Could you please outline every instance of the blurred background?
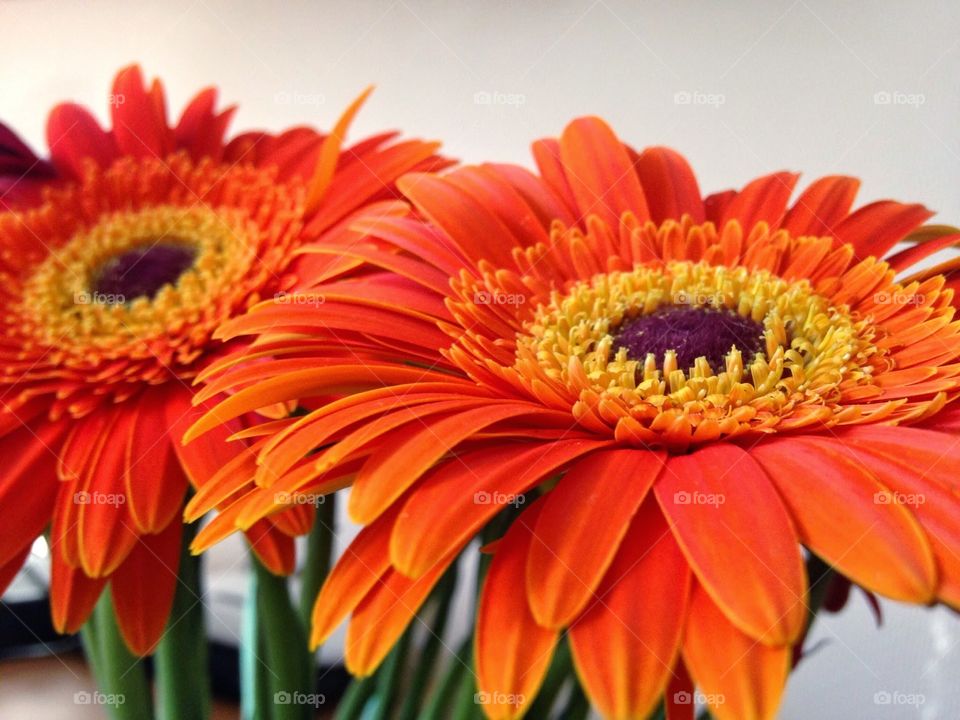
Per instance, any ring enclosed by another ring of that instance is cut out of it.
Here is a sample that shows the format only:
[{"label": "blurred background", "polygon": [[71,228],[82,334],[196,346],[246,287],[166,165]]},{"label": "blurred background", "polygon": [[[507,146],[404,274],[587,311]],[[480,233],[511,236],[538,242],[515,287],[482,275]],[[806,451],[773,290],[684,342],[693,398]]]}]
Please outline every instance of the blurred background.
[{"label": "blurred background", "polygon": [[[57,101],[74,99],[106,118],[110,82],[117,68],[134,61],[165,80],[172,113],[203,86],[217,84],[224,104],[239,103],[233,129],[276,128],[307,123],[329,128],[343,107],[370,82],[378,88],[354,125],[355,138],[386,128],[444,141],[446,153],[468,162],[490,159],[530,164],[528,143],[541,136],[557,134],[572,116],[602,114],[632,145],[669,144],[689,157],[705,193],[742,185],[754,176],[780,169],[803,171],[807,182],[823,174],[848,173],[862,178],[861,203],[885,197],[922,202],[940,213],[934,221],[960,225],[960,4],[943,1],[833,3],[817,0],[751,0],[734,3],[581,1],[456,2],[407,0],[265,3],[210,0],[143,2],[0,0],[0,116],[43,154],[45,113]],[[816,648],[791,678],[781,717],[791,720],[869,718],[956,719],[960,700],[960,620],[944,609],[907,608],[884,602],[881,630],[862,595],[855,594],[844,613],[819,620],[807,647]],[[103,718],[100,707],[78,705],[75,693],[93,689],[77,656],[48,657],[60,647],[46,641],[22,603],[43,594],[46,548],[40,543],[30,569],[6,596],[2,624],[8,640],[30,645],[41,659],[10,658],[0,662],[0,717]],[[229,544],[218,549],[207,565],[207,608],[214,638],[227,648],[236,641],[239,609],[246,583],[242,549]],[[333,665],[339,660],[336,640],[323,659]],[[222,717],[237,716],[225,705]]]}]

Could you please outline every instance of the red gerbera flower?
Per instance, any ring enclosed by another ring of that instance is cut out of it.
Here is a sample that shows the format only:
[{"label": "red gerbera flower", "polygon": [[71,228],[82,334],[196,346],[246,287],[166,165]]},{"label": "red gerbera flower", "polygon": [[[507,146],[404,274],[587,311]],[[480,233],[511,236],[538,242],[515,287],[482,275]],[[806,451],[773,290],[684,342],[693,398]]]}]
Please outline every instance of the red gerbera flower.
[{"label": "red gerbera flower", "polygon": [[[195,97],[174,127],[167,122],[162,87],[157,80],[147,89],[136,67],[120,72],[113,89],[112,130],[102,130],[87,111],[75,105],[58,106],[50,115],[51,161],[57,175],[34,200],[20,196],[0,218],[0,269],[4,309],[0,347],[0,447],[8,463],[0,475],[0,504],[7,512],[0,534],[0,586],[5,586],[20,566],[34,539],[52,522],[52,609],[56,629],[72,633],[84,622],[105,585],[110,582],[120,628],[132,651],[145,654],[156,643],[166,622],[175,588],[182,529],[180,515],[189,483],[198,488],[243,452],[243,443],[226,445],[224,437],[245,427],[242,418],[194,447],[184,448],[177,440],[193,419],[191,379],[222,347],[211,336],[221,323],[264,298],[284,293],[303,269],[318,273],[317,260],[293,262],[308,241],[318,238],[359,208],[395,197],[394,180],[403,172],[444,166],[434,142],[394,142],[395,133],[380,134],[341,152],[341,140],[362,99],[353,104],[330,135],[303,127],[280,134],[247,133],[223,142],[231,110],[217,112],[212,88]],[[250,528],[248,539],[261,560],[274,572],[289,572],[293,565],[293,536],[309,528],[310,512],[301,508]],[[324,266],[333,277],[352,265],[336,259]]]},{"label": "red gerbera flower", "polygon": [[578,675],[595,706],[608,718],[646,718],[666,690],[669,711],[690,713],[691,675],[721,720],[774,717],[794,645],[806,628],[808,587],[802,545],[866,589],[906,602],[960,604],[960,510],[953,479],[960,470],[960,327],[942,276],[897,280],[915,262],[958,238],[945,235],[879,260],[931,215],[924,207],[883,200],[850,212],[859,183],[848,176],[817,179],[790,205],[796,175],[776,172],[733,191],[703,198],[687,161],[667,148],[632,151],[599,119],[585,118],[533,147],[541,175],[503,164],[464,168],[443,177],[408,176],[399,183],[414,209],[408,218],[366,216],[352,226],[368,238],[347,251],[377,269],[341,282],[320,278],[309,290],[327,298],[319,308],[264,303],[220,330],[227,338],[257,333],[277,359],[251,364],[243,353],[216,365],[200,398],[236,391],[193,426],[189,438],[267,404],[343,391],[346,397],[265,429],[254,477],[261,487],[230,505],[198,539],[199,550],[235,527],[245,528],[285,506],[292,494],[335,490],[354,474],[348,509],[365,527],[334,569],[316,602],[312,640],[319,644],[347,616],[346,662],[354,674],[370,674],[396,641],[447,566],[495,515],[530,498],[499,543],[483,587],[476,628],[476,667],[489,718],[516,718],[536,694],[561,633],[568,632]]}]

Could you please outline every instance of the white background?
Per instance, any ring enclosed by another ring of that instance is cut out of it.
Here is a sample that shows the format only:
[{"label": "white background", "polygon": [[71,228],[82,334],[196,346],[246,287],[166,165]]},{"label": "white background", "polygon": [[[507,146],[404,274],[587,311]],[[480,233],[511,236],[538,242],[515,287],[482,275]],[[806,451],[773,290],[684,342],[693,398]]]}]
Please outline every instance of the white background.
[{"label": "white background", "polygon": [[[0,117],[42,149],[44,113],[56,100],[71,99],[90,105],[104,118],[110,79],[117,68],[134,60],[165,80],[173,110],[204,85],[219,84],[223,101],[241,104],[233,129],[309,123],[329,127],[343,106],[370,82],[379,88],[355,124],[356,137],[387,127],[445,141],[447,153],[468,162],[489,159],[529,163],[528,144],[537,137],[557,134],[569,118],[586,113],[603,114],[632,145],[669,144],[684,153],[697,170],[704,192],[739,186],[758,174],[780,169],[802,170],[807,182],[820,174],[847,173],[863,178],[862,201],[886,197],[922,202],[941,213],[939,221],[960,224],[960,89],[960,4],[943,2],[828,3],[810,0],[724,3],[528,2],[268,2],[7,2],[0,3]],[[790,680],[783,718],[955,718],[960,716],[960,621],[948,612],[901,608],[886,603],[886,626],[878,632],[859,597],[847,612],[818,626],[816,637],[827,642]],[[875,692],[922,694],[921,706],[874,704]],[[477,93],[490,93],[494,103],[477,104]]]}]

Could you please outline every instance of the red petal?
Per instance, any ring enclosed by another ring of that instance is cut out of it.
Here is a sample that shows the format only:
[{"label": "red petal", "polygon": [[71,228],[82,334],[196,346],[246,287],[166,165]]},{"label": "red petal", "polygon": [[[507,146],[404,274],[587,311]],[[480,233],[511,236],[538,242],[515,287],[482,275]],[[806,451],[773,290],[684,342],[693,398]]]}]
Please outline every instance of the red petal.
[{"label": "red petal", "polygon": [[269,520],[260,520],[244,532],[250,547],[255,553],[262,564],[275,575],[289,575],[295,570],[295,550],[294,539],[275,528]]},{"label": "red petal", "polygon": [[531,530],[536,523],[541,503],[535,503],[516,520],[498,545],[484,582],[478,606],[475,645],[477,672],[477,684],[485,715],[492,720],[507,720],[518,717],[537,695],[551,660],[559,632],[538,626],[531,613],[523,589],[526,560],[533,536]]},{"label": "red petal", "polygon": [[797,438],[763,442],[751,449],[751,454],[762,466],[779,491],[795,522],[803,544],[859,584],[895,599],[924,603],[933,599],[936,585],[936,569],[931,549],[919,524],[904,506],[877,503],[874,498],[887,490],[860,465],[855,465],[837,453],[830,453],[826,447]]},{"label": "red petal", "polygon": [[596,452],[577,462],[545,497],[527,563],[526,585],[533,614],[539,624],[546,627],[560,628],[569,625],[590,599],[614,558],[634,516],[663,467],[666,454],[636,449],[620,449]]},{"label": "red petal", "polygon": [[695,174],[683,156],[669,148],[663,147],[652,147],[644,150],[635,161],[636,170],[641,182],[652,220],[659,224],[668,219],[678,220],[685,214],[690,215],[694,222],[701,223],[705,220],[704,206]]},{"label": "red petal", "polygon": [[820,237],[833,235],[833,228],[847,216],[856,196],[860,183],[856,178],[841,176],[829,176],[818,179],[803,192],[786,215],[782,227],[790,232],[793,237],[812,235]]},{"label": "red petal", "polygon": [[71,567],[63,557],[58,543],[54,540],[51,544],[51,574],[50,597],[53,627],[61,634],[72,634],[77,632],[86,621],[95,606],[106,583],[108,578],[90,578],[80,569]]},{"label": "red petal", "polygon": [[119,154],[109,134],[101,128],[94,117],[84,108],[76,104],[66,103],[54,107],[48,118],[46,134],[52,161],[59,171],[75,179],[82,177],[85,160],[90,159],[100,167],[108,167]]},{"label": "red petal", "polygon": [[723,216],[723,223],[733,220],[738,220],[746,235],[755,224],[762,221],[773,227],[777,227],[783,218],[790,197],[798,179],[798,175],[787,172],[779,172],[751,181],[732,199],[725,209]]},{"label": "red petal", "polygon": [[905,238],[910,232],[932,217],[933,213],[921,205],[915,204],[909,205],[891,201],[878,201],[862,207],[837,225],[834,234],[839,242],[853,245],[855,256],[860,259],[871,257],[882,258],[898,242]]},{"label": "red petal", "polygon": [[164,157],[172,148],[164,110],[148,92],[139,67],[134,65],[120,71],[114,81],[111,100],[111,113],[113,133],[117,146],[123,154],[138,158],[149,157]]},{"label": "red petal", "polygon": [[704,589],[696,585],[692,592],[683,648],[683,658],[716,720],[772,720],[776,717],[789,669],[791,654],[789,646],[770,647],[757,642],[737,629],[714,603]]},{"label": "red petal", "polygon": [[178,580],[179,558],[183,530],[180,521],[173,521],[160,534],[144,536],[111,579],[111,589],[118,625],[128,646],[134,654],[143,656],[150,653],[163,634],[168,621]]},{"label": "red petal", "polygon": [[654,487],[657,499],[669,521],[673,532],[697,576],[733,623],[757,639],[769,644],[790,643],[798,637],[806,625],[806,581],[803,562],[793,522],[760,466],[741,448],[729,444],[708,445],[690,455],[672,457]]},{"label": "red petal", "polygon": [[597,593],[596,600],[570,628],[570,640],[577,671],[591,700],[604,716],[614,718],[646,718],[664,693],[678,654],[686,616],[691,574],[688,566],[655,502],[649,501],[638,513]]},{"label": "red petal", "polygon": [[567,178],[577,203],[581,220],[595,214],[613,228],[618,228],[622,214],[630,211],[641,221],[650,217],[643,189],[627,149],[603,120],[595,117],[584,117],[573,121],[565,128],[560,140],[560,151]]}]

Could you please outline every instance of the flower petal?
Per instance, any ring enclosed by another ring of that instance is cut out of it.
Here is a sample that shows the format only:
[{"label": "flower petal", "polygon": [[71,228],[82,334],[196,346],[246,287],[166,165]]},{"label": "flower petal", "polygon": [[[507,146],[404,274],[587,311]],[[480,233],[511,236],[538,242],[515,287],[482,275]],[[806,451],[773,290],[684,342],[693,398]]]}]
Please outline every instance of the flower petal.
[{"label": "flower petal", "polygon": [[546,627],[559,628],[569,625],[587,604],[613,560],[634,516],[663,467],[666,454],[643,450],[619,449],[596,452],[577,462],[545,496],[527,562],[526,585],[533,614],[539,624]]},{"label": "flower petal", "polygon": [[760,643],[740,631],[714,603],[703,587],[697,586],[692,591],[683,648],[684,661],[700,690],[705,694],[712,713],[716,720],[772,720],[776,717],[789,669],[791,650],[788,645],[772,647]]},{"label": "flower petal", "polygon": [[596,594],[595,600],[571,627],[569,633],[576,669],[592,702],[604,716],[614,718],[646,718],[665,691],[679,651],[686,616],[691,574],[688,564],[673,538],[656,502],[647,501],[635,518]]},{"label": "flower petal", "polygon": [[490,701],[483,703],[484,714],[491,720],[512,720],[521,716],[536,695],[549,667],[559,632],[539,626],[531,613],[523,587],[526,562],[533,535],[532,531],[543,503],[535,503],[514,522],[498,545],[483,584],[477,612],[475,647],[478,691]]},{"label": "flower petal", "polygon": [[732,622],[752,636],[768,644],[792,643],[804,629],[806,622],[806,580],[802,558],[793,522],[760,466],[742,448],[729,444],[708,445],[689,455],[671,457],[666,468],[655,485],[656,496],[680,545],[698,578]]}]

